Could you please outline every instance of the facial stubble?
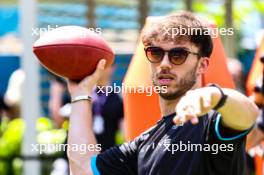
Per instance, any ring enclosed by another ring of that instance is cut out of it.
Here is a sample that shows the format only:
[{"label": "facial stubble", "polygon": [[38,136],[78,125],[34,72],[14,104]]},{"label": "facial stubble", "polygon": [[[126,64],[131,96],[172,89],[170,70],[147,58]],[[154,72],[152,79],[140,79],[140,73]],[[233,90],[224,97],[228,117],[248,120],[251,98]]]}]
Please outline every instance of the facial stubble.
[{"label": "facial stubble", "polygon": [[[194,67],[194,68],[189,71],[179,80],[178,81],[179,77],[175,75],[175,79],[176,83],[170,86],[168,89],[173,89],[172,91],[170,90],[166,91],[168,92],[161,91],[159,94],[161,97],[162,98],[166,100],[174,100],[181,97],[182,96],[189,90],[194,86],[197,81],[197,73],[198,61],[197,63]],[[154,86],[161,86],[157,84],[154,80],[154,76],[152,79]]]}]

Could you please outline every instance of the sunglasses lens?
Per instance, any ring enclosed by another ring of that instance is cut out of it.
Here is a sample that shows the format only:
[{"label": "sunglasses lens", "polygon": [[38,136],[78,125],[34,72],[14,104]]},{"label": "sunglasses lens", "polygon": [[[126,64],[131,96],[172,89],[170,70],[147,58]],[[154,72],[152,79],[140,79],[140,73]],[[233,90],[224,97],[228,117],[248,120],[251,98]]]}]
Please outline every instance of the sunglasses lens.
[{"label": "sunglasses lens", "polygon": [[188,55],[189,54],[187,50],[179,48],[180,49],[176,48],[178,49],[172,49],[169,53],[169,57],[172,63],[178,65],[183,64],[185,61]]},{"label": "sunglasses lens", "polygon": [[160,48],[152,47],[150,47],[146,49],[146,55],[150,62],[157,63],[161,61],[164,55],[164,51]]}]

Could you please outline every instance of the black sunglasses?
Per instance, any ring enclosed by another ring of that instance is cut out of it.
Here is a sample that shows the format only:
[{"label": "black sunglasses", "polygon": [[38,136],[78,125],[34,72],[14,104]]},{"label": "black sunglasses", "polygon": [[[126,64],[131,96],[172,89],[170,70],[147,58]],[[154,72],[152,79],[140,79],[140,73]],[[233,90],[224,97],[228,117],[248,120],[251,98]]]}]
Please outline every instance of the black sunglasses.
[{"label": "black sunglasses", "polygon": [[186,49],[187,48],[180,47],[174,48],[170,50],[167,51],[159,47],[146,47],[148,48],[144,48],[146,56],[151,63],[157,63],[161,62],[164,57],[165,53],[168,52],[168,57],[171,63],[172,63],[175,65],[179,65],[183,64],[186,60],[189,54],[193,54],[198,56],[198,58],[200,58],[200,54],[198,53],[192,52]]}]

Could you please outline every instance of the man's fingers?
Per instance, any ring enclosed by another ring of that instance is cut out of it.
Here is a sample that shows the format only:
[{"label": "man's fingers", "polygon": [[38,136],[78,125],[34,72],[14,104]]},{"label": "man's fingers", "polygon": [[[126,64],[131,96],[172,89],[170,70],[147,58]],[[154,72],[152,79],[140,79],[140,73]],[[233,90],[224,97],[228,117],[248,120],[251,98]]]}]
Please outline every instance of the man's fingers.
[{"label": "man's fingers", "polygon": [[188,104],[187,110],[188,110],[189,115],[194,116],[200,115],[202,112],[202,99],[200,95],[201,94],[196,93],[196,91],[195,90],[188,94],[186,99]]},{"label": "man's fingers", "polygon": [[197,124],[199,121],[197,116],[192,116],[190,120],[192,124]]},{"label": "man's fingers", "polygon": [[95,76],[99,76],[100,78],[101,73],[104,71],[106,63],[106,60],[105,59],[101,59],[97,65],[96,69],[94,73]]},{"label": "man's fingers", "polygon": [[173,122],[178,125],[181,125],[189,121],[193,124],[197,124],[199,121],[197,116],[195,115],[190,115],[184,114],[186,115],[178,115],[173,118]]},{"label": "man's fingers", "polygon": [[197,112],[196,114],[197,110],[198,109],[196,109],[192,106],[191,106],[185,110],[187,110],[186,114],[187,112],[186,117],[186,121],[189,121],[193,124],[197,124],[198,123]]},{"label": "man's fingers", "polygon": [[98,69],[104,70],[105,69],[106,61],[105,59],[101,59],[98,64],[97,66],[97,70]]},{"label": "man's fingers", "polygon": [[198,117],[202,115],[206,112],[208,111],[208,110],[211,106],[212,101],[211,97],[211,93],[199,93],[199,91],[195,90],[191,90],[193,91],[188,91],[184,97],[180,100],[176,108],[176,110],[177,116],[173,119],[174,123],[178,124],[181,122],[185,123],[185,122],[189,121],[193,124],[197,124],[199,122]]},{"label": "man's fingers", "polygon": [[185,116],[176,115],[173,119],[173,122],[177,125],[183,125],[181,124],[185,123]]},{"label": "man's fingers", "polygon": [[84,79],[84,83],[86,84],[87,82],[91,82],[91,81],[95,83],[97,82],[97,81],[101,76],[105,68],[106,62],[106,60],[105,59],[101,59],[98,63],[95,71],[93,74],[88,76]]},{"label": "man's fingers", "polygon": [[176,116],[173,118],[173,122],[178,125],[181,124],[183,124],[185,121],[185,115],[183,109],[183,105],[184,104],[180,103],[176,106]]},{"label": "man's fingers", "polygon": [[173,120],[174,123],[177,124],[182,124],[188,122],[189,120],[194,124],[198,123],[198,121],[194,118],[197,118],[197,116],[195,112],[195,110],[193,106],[178,106],[176,110],[177,115]]}]

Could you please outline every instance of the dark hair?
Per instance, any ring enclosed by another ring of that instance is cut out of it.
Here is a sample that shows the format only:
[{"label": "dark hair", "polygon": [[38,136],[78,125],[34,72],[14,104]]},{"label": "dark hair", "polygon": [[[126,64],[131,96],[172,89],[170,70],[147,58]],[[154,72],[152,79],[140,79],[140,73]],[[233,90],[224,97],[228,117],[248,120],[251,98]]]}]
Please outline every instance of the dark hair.
[{"label": "dark hair", "polygon": [[[210,57],[213,48],[213,44],[212,39],[210,33],[210,27],[200,19],[190,12],[183,11],[166,16],[153,19],[150,25],[143,29],[142,34],[142,39],[144,46],[151,46],[153,41],[160,42],[172,42],[176,43],[187,42],[189,41],[199,48],[199,53],[201,57]],[[175,31],[187,31],[186,34],[179,33],[175,33]]]}]

